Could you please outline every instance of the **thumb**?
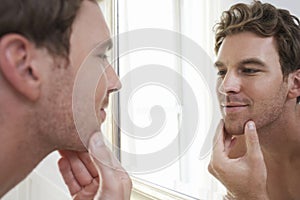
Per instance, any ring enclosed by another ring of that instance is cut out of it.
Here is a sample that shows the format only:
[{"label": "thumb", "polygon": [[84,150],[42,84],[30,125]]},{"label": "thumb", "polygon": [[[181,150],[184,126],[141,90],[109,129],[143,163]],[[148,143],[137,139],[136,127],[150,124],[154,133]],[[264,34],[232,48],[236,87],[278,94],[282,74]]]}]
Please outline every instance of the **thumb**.
[{"label": "thumb", "polygon": [[250,157],[250,155],[255,156],[262,155],[261,149],[258,136],[256,129],[255,123],[252,121],[248,121],[245,126],[245,137],[247,149],[247,153]]},{"label": "thumb", "polygon": [[109,178],[105,175],[109,174],[108,175],[110,174],[110,170],[114,168],[114,158],[111,152],[105,144],[104,141],[103,137],[101,132],[95,132],[90,138],[89,142],[88,149],[90,156],[94,163],[98,171],[101,175],[103,181],[105,182],[106,178],[108,178],[107,180],[109,180]]},{"label": "thumb", "polygon": [[123,168],[120,163],[105,144],[103,138],[102,133],[97,132],[92,135],[90,139],[88,148],[91,158],[96,166],[98,172],[101,176],[102,183],[101,194],[101,200],[114,199],[122,199],[126,200],[130,199],[131,190],[132,184],[129,176],[127,172]]}]

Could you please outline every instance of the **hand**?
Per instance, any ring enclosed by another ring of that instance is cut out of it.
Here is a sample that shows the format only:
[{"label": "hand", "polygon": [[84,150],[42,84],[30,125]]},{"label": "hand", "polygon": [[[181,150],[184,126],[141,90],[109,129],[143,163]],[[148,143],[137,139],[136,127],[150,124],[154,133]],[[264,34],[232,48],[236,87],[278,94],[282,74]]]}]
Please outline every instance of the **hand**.
[{"label": "hand", "polygon": [[[118,160],[114,157],[108,148],[104,144],[101,133],[95,133],[91,138],[89,142],[89,152],[59,151],[62,156],[58,163],[60,171],[67,186],[74,200],[90,200],[94,199],[101,200],[119,199],[126,200],[130,199],[132,184],[129,176],[122,167]],[[99,183],[101,179],[101,185]]]},{"label": "hand", "polygon": [[267,179],[267,171],[260,145],[254,122],[250,121],[246,123],[245,128],[245,134],[244,132],[246,143],[246,154],[238,158],[233,159],[229,158],[229,154],[235,142],[226,132],[224,128],[224,123],[222,120],[217,128],[214,140],[215,145],[212,154],[211,160],[208,168],[210,173],[216,177],[228,190],[227,199],[250,200],[268,200],[266,183]]}]

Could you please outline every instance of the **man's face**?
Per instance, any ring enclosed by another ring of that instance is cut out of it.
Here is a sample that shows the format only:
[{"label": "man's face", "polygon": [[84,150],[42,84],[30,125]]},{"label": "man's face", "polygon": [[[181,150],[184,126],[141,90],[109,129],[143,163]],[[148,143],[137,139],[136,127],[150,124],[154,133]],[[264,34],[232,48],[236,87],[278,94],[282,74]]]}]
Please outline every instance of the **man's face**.
[{"label": "man's face", "polygon": [[[84,0],[72,26],[72,31],[70,41],[70,53],[69,57],[70,63],[65,69],[55,69],[53,72],[53,77],[55,76],[51,82],[49,97],[52,98],[48,103],[48,112],[54,119],[53,123],[49,123],[55,125],[56,137],[59,138],[59,148],[64,148],[77,150],[84,149],[78,135],[78,127],[75,127],[74,117],[76,113],[80,115],[76,124],[80,129],[79,133],[84,144],[86,145],[90,135],[94,132],[99,130],[99,126],[105,119],[105,113],[104,109],[108,103],[108,97],[111,92],[120,89],[121,86],[118,78],[114,71],[105,58],[105,55],[111,46],[110,35],[109,31],[102,14],[97,4],[94,1]],[[91,85],[95,80],[91,80],[86,78],[81,79],[77,77],[86,72],[89,78],[96,74],[92,79],[96,79],[95,89],[90,94],[87,90],[91,90]],[[79,88],[75,96],[73,96],[75,88]],[[98,119],[98,124],[93,123],[94,118]],[[89,110],[92,106],[93,110]]]},{"label": "man's face", "polygon": [[287,84],[283,79],[278,53],[276,47],[276,40],[272,37],[263,38],[249,32],[245,32],[226,37],[221,46],[218,53],[215,65],[218,70],[217,92],[220,105],[221,112],[225,122],[225,129],[230,134],[243,134],[244,124],[249,120],[254,120],[258,129],[266,126],[278,119],[284,108],[287,95]]}]

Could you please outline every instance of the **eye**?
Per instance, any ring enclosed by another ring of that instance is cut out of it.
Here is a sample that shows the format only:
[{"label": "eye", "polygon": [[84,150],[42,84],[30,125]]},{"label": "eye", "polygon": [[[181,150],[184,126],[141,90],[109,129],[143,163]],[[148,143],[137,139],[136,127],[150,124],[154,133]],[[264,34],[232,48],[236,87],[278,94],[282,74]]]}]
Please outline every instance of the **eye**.
[{"label": "eye", "polygon": [[218,71],[217,75],[220,76],[225,76],[227,71],[225,70],[218,70]]},{"label": "eye", "polygon": [[108,56],[106,54],[102,54],[98,56],[100,57],[100,58],[104,60],[107,60]]},{"label": "eye", "polygon": [[251,68],[245,68],[241,70],[243,71],[241,72],[248,74],[254,74],[258,72],[260,72],[260,70]]}]

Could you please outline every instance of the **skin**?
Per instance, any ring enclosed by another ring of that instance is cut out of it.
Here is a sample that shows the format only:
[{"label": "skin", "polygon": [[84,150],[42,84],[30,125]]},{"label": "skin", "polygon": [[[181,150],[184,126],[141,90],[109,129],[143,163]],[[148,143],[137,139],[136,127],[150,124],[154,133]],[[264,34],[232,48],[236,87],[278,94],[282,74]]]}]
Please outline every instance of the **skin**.
[{"label": "skin", "polygon": [[[104,144],[101,133],[97,132],[105,118],[100,114],[107,105],[110,93],[119,89],[121,85],[117,76],[111,67],[103,57],[110,44],[106,42],[111,37],[101,12],[96,2],[84,0],[73,24],[70,41],[71,45],[69,59],[52,55],[44,48],[38,48],[31,42],[21,35],[15,34],[7,34],[0,39],[0,91],[1,95],[0,102],[1,113],[0,118],[0,140],[5,141],[1,146],[0,197],[12,188],[28,175],[42,159],[55,150],[60,150],[62,158],[59,162],[60,169],[74,199],[86,199],[90,198],[101,199],[129,199],[131,188],[130,178]],[[80,66],[88,54],[97,46],[104,42],[105,45],[97,49],[96,53],[104,64],[99,66],[102,71],[95,93],[95,104],[96,114],[99,121],[97,124],[90,123],[88,118],[83,128],[88,139],[82,142],[78,135],[74,122],[72,108],[72,96],[73,88]],[[103,182],[100,187],[99,182]]]},{"label": "skin", "polygon": [[244,155],[234,159],[229,156],[231,150],[233,146],[233,142],[231,138],[224,129],[224,123],[222,120],[218,126],[214,140],[215,144],[211,159],[211,162],[209,166],[209,171],[225,185],[228,190],[225,199],[253,200],[258,199],[268,200],[267,187],[266,188],[267,172],[257,133],[254,122],[252,121],[247,122],[245,129],[245,134],[247,151]]},{"label": "skin", "polygon": [[[265,127],[277,120],[283,111],[284,106],[288,90],[287,82],[283,81],[283,77],[280,66],[278,53],[277,52],[274,38],[264,38],[256,37],[251,33],[243,33],[227,37],[220,49],[216,63],[219,77],[217,82],[218,88],[218,99],[220,103],[221,112],[225,123],[225,127],[228,132],[235,135],[243,133],[245,122],[251,119],[257,124],[257,128]],[[252,43],[243,40],[250,39]]]},{"label": "skin", "polygon": [[[217,91],[224,123],[222,121],[216,132],[215,145],[209,167],[209,171],[223,183],[228,189],[228,199],[291,199],[300,199],[298,188],[300,177],[299,169],[300,137],[299,126],[300,112],[299,107],[296,103],[296,99],[300,94],[300,69],[283,78],[275,39],[271,37],[263,38],[249,32],[243,32],[226,37],[218,53],[216,64],[219,74]],[[256,128],[249,131],[247,122],[253,122]]]}]

